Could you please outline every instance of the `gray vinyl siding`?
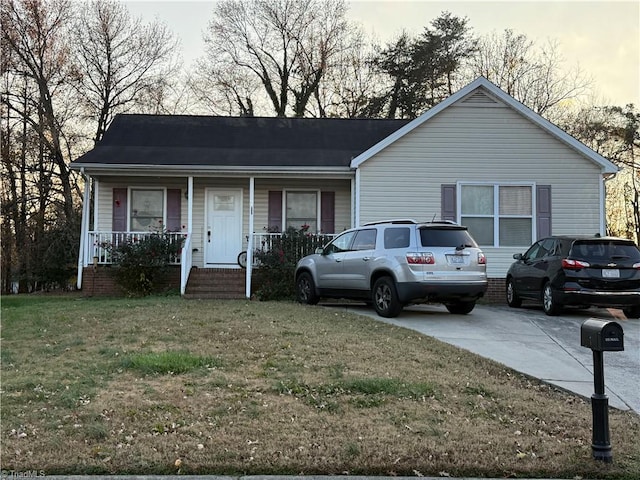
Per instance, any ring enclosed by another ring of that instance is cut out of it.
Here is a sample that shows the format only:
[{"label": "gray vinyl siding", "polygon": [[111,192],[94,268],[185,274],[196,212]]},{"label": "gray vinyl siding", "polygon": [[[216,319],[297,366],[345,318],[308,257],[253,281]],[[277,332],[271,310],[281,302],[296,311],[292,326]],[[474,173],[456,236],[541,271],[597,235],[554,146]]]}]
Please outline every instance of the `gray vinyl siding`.
[{"label": "gray vinyl siding", "polygon": [[[336,233],[351,227],[351,180],[255,179],[255,199],[254,232],[261,233],[265,232],[268,221],[268,190],[300,190],[335,191],[335,225]],[[207,188],[215,188],[236,190],[242,189],[243,233],[243,249],[247,244],[246,237],[249,233],[249,180],[245,178],[194,178],[193,217],[192,248],[198,250],[193,252],[193,265],[203,267],[204,263],[205,213],[205,193]],[[164,188],[178,188],[182,189],[181,212],[181,222],[186,228],[188,217],[188,203],[184,196],[188,186],[186,178],[164,178],[160,180],[149,178],[136,178],[124,185],[120,179],[109,177],[98,181],[98,206],[96,231],[111,231],[112,223],[113,188],[160,186]]]},{"label": "gray vinyl siding", "polygon": [[[597,233],[600,228],[599,167],[508,107],[499,105],[479,106],[467,106],[456,104],[444,110],[360,165],[359,198],[361,224],[382,218],[407,217],[422,220],[440,219],[441,184],[454,184],[458,182],[534,182],[538,185],[550,185],[552,190],[552,229],[554,234]],[[512,253],[523,252],[527,246],[520,248],[483,248],[488,257],[488,275],[493,278],[503,277],[512,261]]]}]

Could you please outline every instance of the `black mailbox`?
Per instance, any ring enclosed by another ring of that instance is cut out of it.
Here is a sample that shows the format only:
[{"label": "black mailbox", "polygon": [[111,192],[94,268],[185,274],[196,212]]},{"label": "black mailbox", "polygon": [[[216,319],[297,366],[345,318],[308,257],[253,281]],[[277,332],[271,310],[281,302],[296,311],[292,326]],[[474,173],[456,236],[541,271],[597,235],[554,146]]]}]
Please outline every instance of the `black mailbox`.
[{"label": "black mailbox", "polygon": [[581,325],[581,346],[589,348],[595,351],[624,351],[623,329],[617,322],[594,319],[588,319]]}]

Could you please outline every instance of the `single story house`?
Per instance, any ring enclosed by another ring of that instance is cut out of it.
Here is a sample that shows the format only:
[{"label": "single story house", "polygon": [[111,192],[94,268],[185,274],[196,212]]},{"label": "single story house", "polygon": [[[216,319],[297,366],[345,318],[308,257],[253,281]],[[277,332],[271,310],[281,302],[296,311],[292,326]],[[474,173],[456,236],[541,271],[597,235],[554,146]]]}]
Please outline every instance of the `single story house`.
[{"label": "single story house", "polygon": [[513,253],[522,252],[535,240],[548,234],[605,233],[605,180],[618,172],[616,166],[522,104],[481,76],[415,120],[118,115],[96,147],[71,163],[72,168],[81,171],[86,180],[77,287],[86,289],[85,278],[110,261],[101,246],[104,240],[144,234],[162,228],[187,238],[179,262],[181,292],[185,294],[192,270],[236,270],[242,275],[245,296],[251,294],[251,266],[241,271],[236,260],[240,251],[251,250],[268,236],[292,226],[309,225],[312,233],[334,234],[367,222],[388,218],[449,219],[467,225],[487,256],[490,282],[500,294]]}]

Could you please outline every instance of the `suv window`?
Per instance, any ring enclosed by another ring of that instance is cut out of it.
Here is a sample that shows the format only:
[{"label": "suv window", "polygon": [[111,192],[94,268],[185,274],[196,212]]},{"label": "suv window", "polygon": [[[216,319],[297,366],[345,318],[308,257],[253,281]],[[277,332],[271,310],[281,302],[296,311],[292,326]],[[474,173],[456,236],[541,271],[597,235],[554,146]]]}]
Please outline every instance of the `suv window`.
[{"label": "suv window", "polygon": [[351,250],[367,250],[374,249],[376,245],[376,229],[367,229],[365,230],[361,230],[357,232]]},{"label": "suv window", "polygon": [[326,246],[323,253],[326,255],[334,253],[342,252],[348,250],[352,240],[356,232],[355,231],[351,231],[343,234],[339,236]]},{"label": "suv window", "polygon": [[420,233],[421,243],[423,247],[446,247],[461,246],[478,248],[478,245],[465,228],[421,228]]},{"label": "suv window", "polygon": [[409,247],[410,243],[410,229],[405,227],[399,228],[392,227],[384,230],[384,249],[405,248]]},{"label": "suv window", "polygon": [[591,260],[627,259],[634,261],[640,260],[640,250],[633,244],[625,242],[607,240],[599,241],[584,241],[576,240],[573,245],[570,254],[571,257],[576,259]]}]

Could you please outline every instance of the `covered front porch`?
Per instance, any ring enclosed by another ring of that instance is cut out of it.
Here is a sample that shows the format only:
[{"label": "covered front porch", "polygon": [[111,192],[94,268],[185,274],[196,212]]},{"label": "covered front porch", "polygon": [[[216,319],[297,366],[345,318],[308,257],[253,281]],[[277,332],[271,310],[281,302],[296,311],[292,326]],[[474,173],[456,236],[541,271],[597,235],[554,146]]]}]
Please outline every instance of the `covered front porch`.
[{"label": "covered front porch", "polygon": [[[139,241],[151,235],[164,235],[173,242],[182,244],[179,253],[170,258],[170,264],[179,270],[180,293],[184,296],[193,269],[236,270],[244,276],[244,296],[251,298],[255,252],[269,250],[288,227],[309,229],[308,236],[312,238],[314,248],[323,245],[338,232],[351,227],[353,220],[353,180],[345,177],[316,179],[302,178],[191,176],[181,179],[138,176],[128,179],[124,185],[121,177],[86,175],[82,221],[82,230],[78,268],[78,289],[83,287],[83,273],[87,267],[99,269],[112,264],[111,250],[122,243]],[[246,263],[239,260],[239,255],[246,251]],[[301,248],[300,256],[309,253]],[[152,206],[140,206],[146,202]]]}]

